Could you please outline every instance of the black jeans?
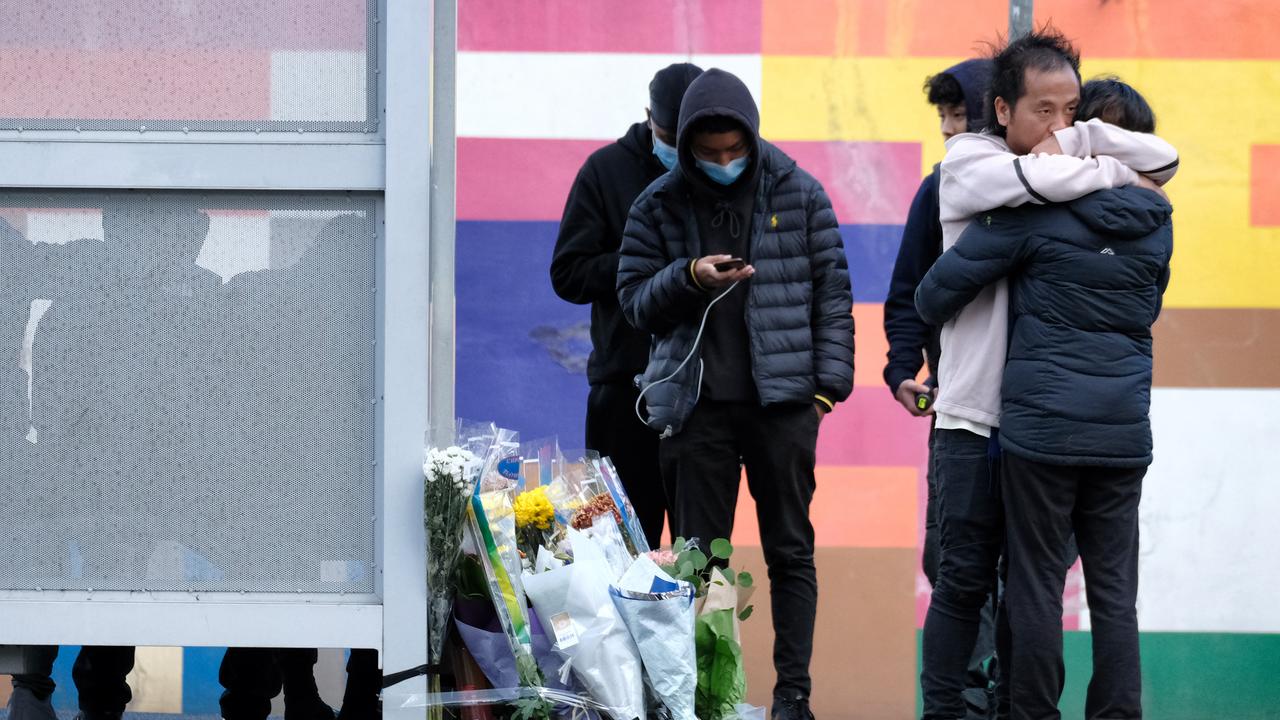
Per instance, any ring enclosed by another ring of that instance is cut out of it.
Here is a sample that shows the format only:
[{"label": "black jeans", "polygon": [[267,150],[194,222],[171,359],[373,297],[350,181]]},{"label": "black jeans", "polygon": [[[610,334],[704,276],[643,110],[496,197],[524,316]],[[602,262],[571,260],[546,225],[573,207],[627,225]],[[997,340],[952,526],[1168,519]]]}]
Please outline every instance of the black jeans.
[{"label": "black jeans", "polygon": [[924,720],[956,720],[965,718],[968,712],[964,698],[971,660],[980,633],[984,608],[997,590],[998,565],[1004,539],[1003,511],[1000,499],[997,460],[989,453],[990,439],[967,431],[938,429],[934,431],[932,455],[937,484],[935,497],[940,551],[937,577],[923,631],[921,680]]},{"label": "black jeans", "polygon": [[660,548],[662,531],[668,505],[661,479],[659,461],[658,434],[640,421],[635,412],[638,391],[630,384],[600,384],[591,386],[588,398],[585,437],[586,448],[611,459],[639,520],[651,548]]},{"label": "black jeans", "polygon": [[814,531],[808,514],[815,487],[815,454],[819,421],[815,407],[806,403],[762,407],[753,404],[721,403],[704,400],[697,405],[681,433],[660,442],[663,476],[674,517],[673,534],[689,538],[698,538],[704,546],[716,538],[728,538],[732,532],[742,466],[746,468],[748,488],[756,504],[762,546],[771,586],[771,606],[775,635],[773,659],[777,675],[774,697],[808,697],[811,691],[810,664],[817,605],[817,581],[814,560]]},{"label": "black jeans", "polygon": [[[995,621],[998,594],[993,594],[983,606],[978,633],[968,665],[966,687],[964,694],[971,715],[985,716],[991,701],[987,691],[997,668],[993,665],[990,674],[986,663],[995,655]],[[940,542],[937,515],[937,478],[934,448],[935,429],[931,426],[928,442],[929,454],[927,465],[927,496],[924,545],[922,555],[922,568],[931,587],[937,584],[940,549]]]},{"label": "black jeans", "polygon": [[1138,509],[1145,468],[1115,468],[1049,465],[1007,454],[1003,491],[1008,521],[1008,574],[1006,597],[1011,635],[1010,684],[1013,719],[1056,720],[1065,678],[1062,644],[1062,597],[1065,580],[1063,553],[1073,528],[1082,562],[1092,629],[1093,671],[1086,698],[1085,716],[1089,720],[1141,719],[1141,681],[1136,604],[1138,577]]},{"label": "black jeans", "polygon": [[59,646],[29,646],[24,648],[26,660],[32,666],[30,673],[16,674],[12,676],[12,683],[15,688],[24,688],[31,692],[36,698],[43,700],[49,697],[55,689],[55,683],[52,678],[53,666],[58,654]]},{"label": "black jeans", "polygon": [[107,713],[122,713],[133,695],[125,679],[134,666],[135,648],[131,646],[86,646],[81,648],[72,670],[73,680],[77,688],[79,709],[88,714]]},{"label": "black jeans", "polygon": [[219,681],[225,689],[220,699],[221,716],[226,720],[265,720],[270,713],[272,699],[284,689],[287,714],[291,698],[295,704],[319,701],[314,676],[314,666],[318,658],[317,649],[295,648],[282,649],[233,647],[228,649],[219,667]]}]

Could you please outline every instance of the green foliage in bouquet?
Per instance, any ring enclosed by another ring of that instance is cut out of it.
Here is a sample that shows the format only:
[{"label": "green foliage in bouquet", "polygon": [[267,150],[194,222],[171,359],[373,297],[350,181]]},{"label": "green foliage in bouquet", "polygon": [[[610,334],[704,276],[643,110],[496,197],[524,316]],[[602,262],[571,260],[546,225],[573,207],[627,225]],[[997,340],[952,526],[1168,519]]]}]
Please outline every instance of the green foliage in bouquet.
[{"label": "green foliage in bouquet", "polygon": [[708,545],[709,555],[692,542],[676,537],[671,549],[650,552],[650,558],[675,579],[690,583],[695,587],[698,609],[695,624],[695,645],[698,677],[695,698],[695,710],[699,720],[719,720],[736,715],[735,706],[746,699],[746,677],[737,624],[751,617],[753,606],[745,604],[754,589],[754,577],[747,571],[736,571],[727,564],[735,549],[727,539],[716,539]]}]

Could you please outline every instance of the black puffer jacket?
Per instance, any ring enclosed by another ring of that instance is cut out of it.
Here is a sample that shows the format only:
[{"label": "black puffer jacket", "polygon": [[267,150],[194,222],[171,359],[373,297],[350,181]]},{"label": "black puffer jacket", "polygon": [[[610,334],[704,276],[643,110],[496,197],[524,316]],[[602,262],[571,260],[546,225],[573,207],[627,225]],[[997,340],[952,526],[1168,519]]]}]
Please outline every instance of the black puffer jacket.
[{"label": "black puffer jacket", "polygon": [[1012,275],[1010,341],[1002,387],[1001,444],[1007,451],[1032,460],[1056,465],[1146,466],[1152,461],[1152,441],[1149,417],[1152,358],[1151,327],[1160,312],[1162,295],[1168,283],[1172,249],[1171,206],[1152,191],[1130,187],[1096,192],[1066,204],[1006,208],[978,215],[959,240],[927,273],[916,294],[917,309],[926,321],[940,325],[961,310],[982,288],[1002,276]]},{"label": "black puffer jacket", "polygon": [[[747,285],[746,317],[753,379],[762,405],[814,402],[815,393],[839,402],[852,391],[854,334],[851,290],[846,258],[832,206],[821,185],[790,158],[756,135],[752,154],[759,166],[754,209],[750,224],[750,258],[756,272]],[[632,205],[621,246],[617,290],[625,317],[636,327],[654,334],[648,367],[642,379],[651,428],[668,433],[678,433],[700,396],[700,363],[697,352],[681,370],[680,364],[693,350],[703,313],[717,294],[700,289],[691,275],[691,263],[703,254],[691,201],[690,172],[701,172],[690,163],[688,126],[695,120],[710,115],[728,116],[758,134],[758,115],[751,96],[740,79],[713,68],[691,84],[681,108],[678,138],[680,167],[656,180]],[[649,386],[675,373],[670,382]]]}]

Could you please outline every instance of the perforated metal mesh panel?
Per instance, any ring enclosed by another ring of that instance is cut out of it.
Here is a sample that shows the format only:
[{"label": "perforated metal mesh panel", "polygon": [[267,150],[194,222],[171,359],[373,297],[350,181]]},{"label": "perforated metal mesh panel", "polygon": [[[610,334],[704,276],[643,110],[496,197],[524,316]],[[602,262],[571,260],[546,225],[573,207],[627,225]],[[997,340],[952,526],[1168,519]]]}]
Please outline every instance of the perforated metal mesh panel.
[{"label": "perforated metal mesh panel", "polygon": [[0,109],[0,130],[129,130],[375,132],[377,128],[377,0],[219,0],[210,3],[173,0],[69,0],[34,2],[7,2],[0,28],[0,86],[5,100]]},{"label": "perforated metal mesh panel", "polygon": [[0,513],[0,588],[346,592],[373,592],[375,223],[373,199],[352,195],[296,196],[172,193],[42,193],[3,190],[0,194]]}]

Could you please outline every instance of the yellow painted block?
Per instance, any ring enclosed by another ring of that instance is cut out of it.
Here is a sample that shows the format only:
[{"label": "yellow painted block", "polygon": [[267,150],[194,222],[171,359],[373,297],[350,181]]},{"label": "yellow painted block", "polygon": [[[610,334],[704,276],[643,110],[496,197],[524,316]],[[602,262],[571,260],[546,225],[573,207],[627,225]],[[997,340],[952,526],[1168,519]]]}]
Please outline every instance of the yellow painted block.
[{"label": "yellow painted block", "polygon": [[[1280,144],[1280,62],[1211,60],[1125,60],[1087,59],[1082,69],[1085,77],[1114,72],[1141,90],[1156,110],[1160,134],[1178,147],[1183,165],[1168,190],[1175,207],[1175,251],[1173,280],[1165,301],[1170,307],[1280,307],[1280,284],[1274,281],[1273,270],[1280,267],[1280,228],[1250,227],[1250,148],[1255,144]],[[923,142],[922,173],[942,157],[943,149],[935,117],[920,89],[925,77],[955,62],[959,58],[817,57],[766,56],[763,61],[762,135],[773,140]]]}]

